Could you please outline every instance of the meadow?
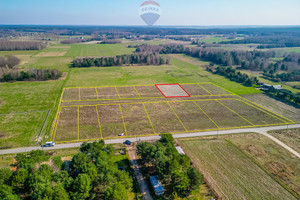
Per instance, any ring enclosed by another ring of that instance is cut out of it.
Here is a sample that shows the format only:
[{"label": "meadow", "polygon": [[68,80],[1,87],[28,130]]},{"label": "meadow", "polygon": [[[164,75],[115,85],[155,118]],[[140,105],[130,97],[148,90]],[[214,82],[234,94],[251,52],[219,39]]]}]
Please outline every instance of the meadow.
[{"label": "meadow", "polygon": [[[241,134],[213,137],[186,139],[179,140],[179,142],[196,167],[203,173],[205,178],[210,186],[218,195],[221,199],[297,199],[295,191],[299,190],[299,185],[297,181],[299,177],[299,173],[291,170],[297,170],[298,161],[291,156],[288,152],[267,138],[254,133],[252,134]],[[287,173],[290,179],[286,178]],[[283,166],[287,168],[280,168]]]}]

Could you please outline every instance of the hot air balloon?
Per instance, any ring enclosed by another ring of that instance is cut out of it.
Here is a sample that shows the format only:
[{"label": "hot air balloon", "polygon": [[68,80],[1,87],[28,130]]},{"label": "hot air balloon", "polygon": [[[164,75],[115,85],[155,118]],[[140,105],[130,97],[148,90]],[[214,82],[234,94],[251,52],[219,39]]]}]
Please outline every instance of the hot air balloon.
[{"label": "hot air balloon", "polygon": [[153,26],[158,19],[159,19],[161,14],[161,10],[160,6],[157,2],[149,0],[141,4],[140,9],[140,15],[141,17],[148,26]]}]

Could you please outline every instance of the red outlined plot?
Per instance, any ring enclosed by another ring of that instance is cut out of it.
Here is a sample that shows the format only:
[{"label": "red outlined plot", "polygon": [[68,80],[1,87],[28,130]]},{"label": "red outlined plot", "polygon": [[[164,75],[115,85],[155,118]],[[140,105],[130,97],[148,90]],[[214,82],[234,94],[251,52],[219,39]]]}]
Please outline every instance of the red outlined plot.
[{"label": "red outlined plot", "polygon": [[190,96],[183,87],[179,84],[155,84],[156,88],[160,91],[165,98],[175,98],[190,97]]}]

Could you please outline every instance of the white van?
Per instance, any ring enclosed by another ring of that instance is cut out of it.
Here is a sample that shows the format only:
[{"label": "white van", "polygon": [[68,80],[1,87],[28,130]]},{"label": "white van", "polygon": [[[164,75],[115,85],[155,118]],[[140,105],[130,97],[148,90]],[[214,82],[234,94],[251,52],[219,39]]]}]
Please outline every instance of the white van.
[{"label": "white van", "polygon": [[46,142],[44,146],[45,147],[51,147],[55,146],[55,143],[53,142]]}]

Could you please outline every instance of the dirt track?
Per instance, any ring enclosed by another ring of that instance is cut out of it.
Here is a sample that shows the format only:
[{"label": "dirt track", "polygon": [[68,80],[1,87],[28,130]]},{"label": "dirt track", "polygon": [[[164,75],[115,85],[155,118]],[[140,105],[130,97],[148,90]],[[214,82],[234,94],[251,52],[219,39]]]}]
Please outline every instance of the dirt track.
[{"label": "dirt track", "polygon": [[136,147],[130,146],[128,146],[127,149],[128,149],[129,157],[131,164],[133,167],[135,175],[137,179],[140,190],[142,194],[143,199],[146,200],[152,200],[153,198],[151,197],[149,187],[143,176],[141,169],[141,167],[138,162],[136,151]]}]

